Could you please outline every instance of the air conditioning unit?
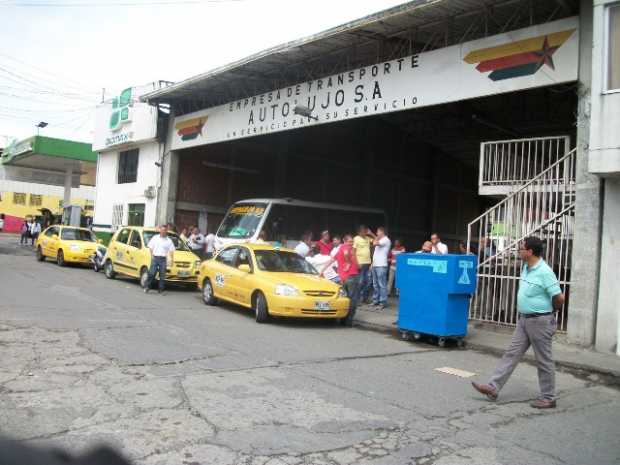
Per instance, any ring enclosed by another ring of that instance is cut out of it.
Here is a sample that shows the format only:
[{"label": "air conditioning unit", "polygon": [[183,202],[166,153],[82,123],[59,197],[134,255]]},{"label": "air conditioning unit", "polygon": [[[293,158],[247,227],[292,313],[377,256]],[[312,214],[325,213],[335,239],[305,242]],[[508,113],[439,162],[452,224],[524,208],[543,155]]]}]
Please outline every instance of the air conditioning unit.
[{"label": "air conditioning unit", "polygon": [[144,194],[144,195],[147,199],[151,199],[155,198],[156,195],[155,186],[149,186],[145,189]]}]

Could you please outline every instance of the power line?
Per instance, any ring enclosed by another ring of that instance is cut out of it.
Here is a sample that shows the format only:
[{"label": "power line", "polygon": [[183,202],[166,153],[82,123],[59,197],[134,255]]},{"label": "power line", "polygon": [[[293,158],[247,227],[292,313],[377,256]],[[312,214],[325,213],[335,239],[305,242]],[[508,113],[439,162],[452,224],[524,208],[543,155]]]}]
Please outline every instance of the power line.
[{"label": "power line", "polygon": [[30,94],[45,96],[54,96],[66,98],[76,98],[81,99],[83,98],[83,94],[74,93],[70,92],[60,92],[52,91],[41,89],[28,88],[22,87],[14,87],[0,84],[0,89],[7,91],[11,91],[24,92]]},{"label": "power line", "polygon": [[96,106],[92,106],[84,107],[68,109],[55,110],[41,109],[23,108],[7,107],[3,107],[3,111],[14,112],[28,113],[49,114],[58,114],[73,113],[93,110]]},{"label": "power line", "polygon": [[145,2],[128,1],[101,3],[67,2],[39,3],[33,1],[18,3],[0,3],[0,7],[105,7],[128,6],[156,6],[185,5],[216,4],[239,3],[247,0],[168,0],[156,1],[150,0]]},{"label": "power line", "polygon": [[[0,72],[5,74],[5,76],[0,76],[20,85],[24,86],[25,83],[36,88],[49,91],[53,91],[58,93],[62,93],[62,88],[58,86],[58,83],[50,82],[48,77],[45,79],[40,76],[35,76],[31,74],[24,74],[22,70],[21,74],[15,70],[9,69],[5,65],[0,67]],[[86,92],[80,92],[81,95],[87,96],[91,95],[91,98],[97,94],[93,91],[92,93]],[[33,80],[33,78],[38,80]]]},{"label": "power line", "polygon": [[[81,90],[86,89],[84,85],[73,79],[43,68],[30,64],[19,59],[9,55],[5,53],[0,52],[0,56],[13,61],[27,67],[35,70],[39,73],[43,73],[55,78],[56,79],[60,79],[64,85],[68,85],[77,89]],[[90,93],[98,93],[98,90],[87,91]],[[38,73],[36,77],[40,77]],[[31,71],[29,74],[33,74]]]}]

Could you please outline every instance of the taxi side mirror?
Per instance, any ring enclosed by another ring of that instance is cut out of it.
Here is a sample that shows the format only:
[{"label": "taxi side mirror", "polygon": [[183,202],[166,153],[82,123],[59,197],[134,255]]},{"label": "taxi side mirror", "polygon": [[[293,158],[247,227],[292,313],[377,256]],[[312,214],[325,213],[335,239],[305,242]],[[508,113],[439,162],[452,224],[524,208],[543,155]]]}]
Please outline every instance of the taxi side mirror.
[{"label": "taxi side mirror", "polygon": [[251,271],[251,269],[249,265],[247,264],[241,264],[238,266],[238,270],[246,273],[250,273]]},{"label": "taxi side mirror", "polygon": [[102,244],[104,242],[100,239],[97,239],[96,243],[98,244]]},{"label": "taxi side mirror", "polygon": [[52,237],[53,240],[58,240],[58,236],[57,234],[53,234]]}]

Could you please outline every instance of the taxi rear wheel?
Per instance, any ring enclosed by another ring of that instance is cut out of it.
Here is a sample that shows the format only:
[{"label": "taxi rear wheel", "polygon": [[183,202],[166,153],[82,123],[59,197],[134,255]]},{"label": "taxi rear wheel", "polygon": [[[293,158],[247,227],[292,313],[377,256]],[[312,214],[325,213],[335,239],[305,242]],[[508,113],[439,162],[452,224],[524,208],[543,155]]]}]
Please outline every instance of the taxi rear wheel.
[{"label": "taxi rear wheel", "polygon": [[39,261],[41,262],[45,261],[45,257],[40,246],[38,248],[37,246],[36,257],[37,261]]},{"label": "taxi rear wheel", "polygon": [[148,269],[145,267],[143,267],[140,272],[140,284],[142,288],[146,288],[148,284]]},{"label": "taxi rear wheel", "polygon": [[255,318],[257,323],[266,323],[269,319],[269,315],[267,303],[265,296],[261,292],[257,292],[254,299],[254,304]]},{"label": "taxi rear wheel", "polygon": [[106,278],[110,279],[114,279],[116,275],[115,270],[114,272],[112,261],[108,259],[105,263],[104,266],[104,271]]},{"label": "taxi rear wheel", "polygon": [[61,267],[65,266],[64,252],[60,249],[57,253],[57,259],[56,259],[58,266],[62,266]]},{"label": "taxi rear wheel", "polygon": [[202,293],[202,297],[203,301],[206,305],[217,305],[217,300],[214,295],[212,284],[208,278],[206,278],[203,283]]}]

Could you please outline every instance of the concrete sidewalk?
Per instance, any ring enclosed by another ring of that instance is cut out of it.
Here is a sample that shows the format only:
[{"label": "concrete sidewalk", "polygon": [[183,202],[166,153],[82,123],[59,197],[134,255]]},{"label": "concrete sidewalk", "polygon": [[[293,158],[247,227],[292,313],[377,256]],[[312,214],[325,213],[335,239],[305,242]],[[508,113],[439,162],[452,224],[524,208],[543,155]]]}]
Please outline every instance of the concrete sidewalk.
[{"label": "concrete sidewalk", "polygon": [[[555,339],[553,348],[555,361],[558,367],[585,371],[589,374],[600,375],[614,378],[614,382],[620,382],[620,357],[612,354],[605,354],[571,345],[566,342],[564,335],[558,334]],[[470,323],[466,339],[466,348],[480,350],[499,355],[503,354],[511,339],[512,328],[490,326],[479,323]],[[396,324],[398,303],[398,299],[390,299],[390,305],[386,310],[380,311],[368,305],[358,307],[356,315],[356,323],[361,327],[376,331],[398,335],[399,331]],[[530,348],[523,359],[534,362],[534,355]],[[419,342],[411,342],[403,341],[404,344],[427,344],[432,342],[423,340]]]}]

